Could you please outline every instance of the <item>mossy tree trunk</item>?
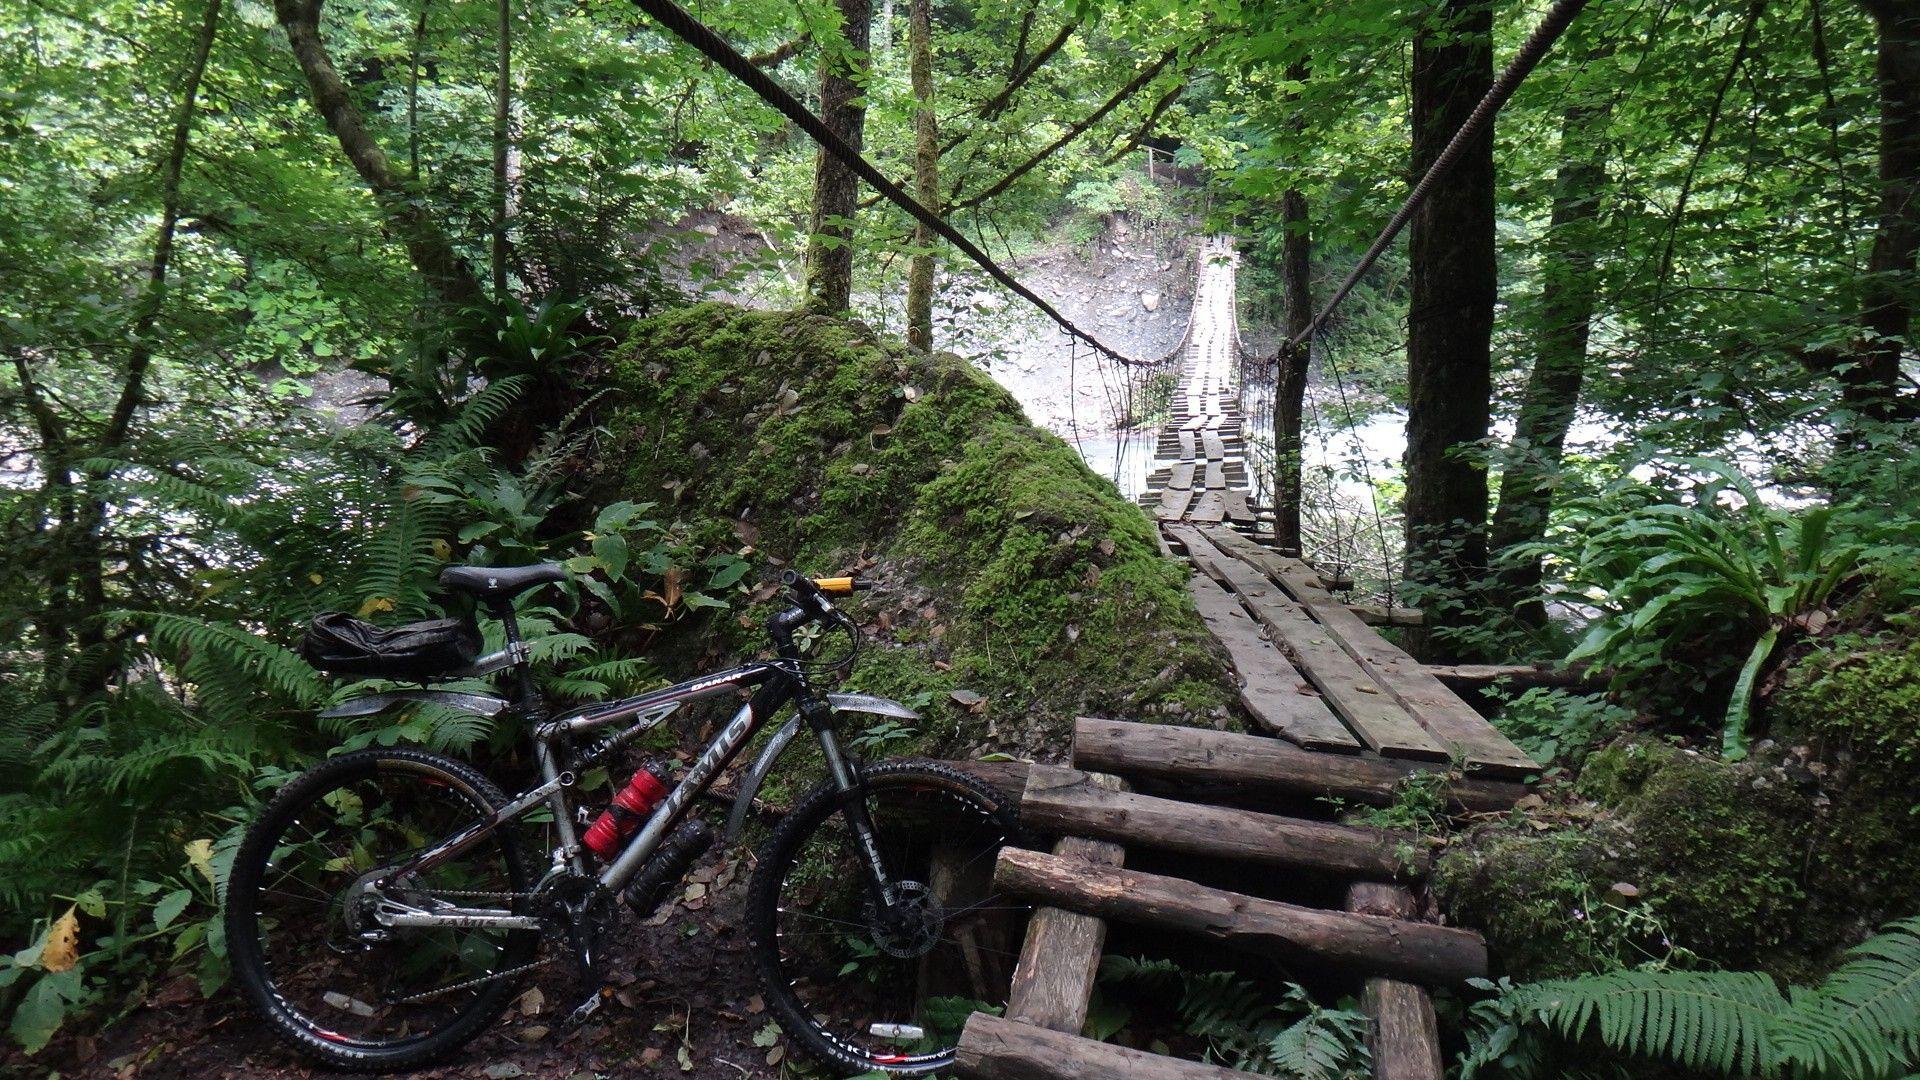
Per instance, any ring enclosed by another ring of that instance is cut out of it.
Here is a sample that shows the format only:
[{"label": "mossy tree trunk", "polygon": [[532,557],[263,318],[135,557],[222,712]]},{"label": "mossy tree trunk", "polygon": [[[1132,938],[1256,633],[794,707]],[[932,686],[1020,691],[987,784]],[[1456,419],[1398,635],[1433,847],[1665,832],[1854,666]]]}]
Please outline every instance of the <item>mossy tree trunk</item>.
[{"label": "mossy tree trunk", "polygon": [[[939,149],[933,98],[931,0],[910,0],[910,59],[912,90],[917,105],[914,115],[915,156],[915,197],[923,206],[939,207],[941,198],[938,167]],[[935,236],[924,223],[916,223],[913,236],[914,252],[909,265],[907,307],[907,336],[910,346],[927,352],[933,348],[932,312],[934,292],[935,262],[933,252]]]},{"label": "mossy tree trunk", "polygon": [[[1468,594],[1487,569],[1487,472],[1475,449],[1489,434],[1491,405],[1490,345],[1497,288],[1493,132],[1490,124],[1469,146],[1412,219],[1410,235],[1410,290],[1405,518],[1408,580],[1423,587],[1429,632],[1470,620]],[[1415,34],[1412,68],[1412,176],[1423,176],[1493,83],[1490,0],[1443,0]],[[1442,657],[1440,637],[1424,631],[1414,643],[1428,661]]]},{"label": "mossy tree trunk", "polygon": [[[1278,358],[1274,418],[1276,535],[1279,548],[1301,549],[1302,457],[1302,422],[1311,355],[1311,342],[1303,340],[1296,346],[1281,348]],[[1286,336],[1291,339],[1304,335],[1312,320],[1309,206],[1304,193],[1296,186],[1285,190],[1281,202],[1282,242],[1281,267]],[[1289,65],[1285,76],[1290,83],[1303,83],[1309,74],[1303,60]],[[1297,138],[1304,132],[1305,120],[1297,108],[1288,123]]]},{"label": "mossy tree trunk", "polygon": [[[807,251],[807,305],[810,310],[830,314],[844,312],[850,307],[853,275],[853,222],[858,200],[858,179],[851,169],[822,148],[816,151],[815,179],[810,236]],[[860,85],[867,67],[871,9],[870,0],[835,0],[841,20],[840,41],[823,41],[819,96],[820,115],[830,129],[855,151],[862,150],[865,114]]]},{"label": "mossy tree trunk", "polygon": [[328,53],[318,30],[323,0],[274,0],[274,10],[308,83],[314,105],[338,141],[343,152],[374,196],[393,234],[400,240],[436,300],[455,310],[485,305],[485,294],[480,282],[428,208],[418,201],[411,185],[394,174],[386,155],[374,139]]},{"label": "mossy tree trunk", "polygon": [[[1603,93],[1594,98],[1573,100],[1564,110],[1550,229],[1543,248],[1541,307],[1535,358],[1517,415],[1515,436],[1502,475],[1491,531],[1491,544],[1496,551],[1539,541],[1544,534],[1564,456],[1564,442],[1577,411],[1587,363],[1590,328],[1598,297],[1595,265],[1601,242],[1600,215],[1607,188],[1608,135],[1612,99]],[[1503,606],[1512,606],[1517,619],[1530,626],[1544,626],[1545,608],[1539,593],[1542,571],[1539,557],[1508,555],[1500,568]],[[1587,51],[1586,57],[1599,60],[1613,51],[1610,45]]]},{"label": "mossy tree trunk", "polygon": [[1868,263],[1861,318],[1870,338],[1852,364],[1841,368],[1847,403],[1869,416],[1886,420],[1920,411],[1900,396],[1901,363],[1912,327],[1913,276],[1920,247],[1920,6],[1909,0],[1861,0],[1875,22],[1878,35],[1876,69],[1879,98],[1879,217]]}]

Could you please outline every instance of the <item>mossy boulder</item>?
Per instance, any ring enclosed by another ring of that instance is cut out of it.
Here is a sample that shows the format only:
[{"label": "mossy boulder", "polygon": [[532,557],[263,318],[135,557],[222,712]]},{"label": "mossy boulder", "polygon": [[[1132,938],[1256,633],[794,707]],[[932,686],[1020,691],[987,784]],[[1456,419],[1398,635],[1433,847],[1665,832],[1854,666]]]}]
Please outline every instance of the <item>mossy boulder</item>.
[{"label": "mossy boulder", "polygon": [[1449,851],[1436,869],[1435,890],[1455,920],[1483,928],[1502,970],[1524,979],[1610,970],[1652,960],[1766,970],[1796,981],[1817,977],[1847,948],[1887,920],[1920,911],[1920,867],[1911,859],[1912,795],[1878,775],[1819,761],[1808,748],[1762,744],[1751,761],[1734,764],[1643,737],[1623,740],[1591,756],[1566,800],[1481,830]]},{"label": "mossy boulder", "polygon": [[1825,740],[1880,763],[1880,767],[1908,776],[1920,775],[1920,634],[1888,635],[1864,639],[1851,635],[1834,639],[1793,665],[1770,700],[1769,713],[1776,730]]},{"label": "mossy boulder", "polygon": [[[614,357],[609,496],[670,502],[697,542],[750,550],[770,570],[789,565],[817,575],[857,569],[892,588],[852,605],[874,638],[848,685],[909,700],[929,715],[914,744],[889,745],[886,752],[964,753],[987,748],[1056,756],[1065,753],[1073,715],[1092,712],[1138,717],[1203,713],[1223,718],[1231,689],[1224,663],[1184,592],[1185,568],[1161,555],[1149,520],[1057,437],[1031,426],[1005,389],[952,354],[917,354],[857,323],[804,314],[758,312],[705,303],[640,321]],[[764,647],[757,617],[717,622],[723,649],[746,654]]]}]

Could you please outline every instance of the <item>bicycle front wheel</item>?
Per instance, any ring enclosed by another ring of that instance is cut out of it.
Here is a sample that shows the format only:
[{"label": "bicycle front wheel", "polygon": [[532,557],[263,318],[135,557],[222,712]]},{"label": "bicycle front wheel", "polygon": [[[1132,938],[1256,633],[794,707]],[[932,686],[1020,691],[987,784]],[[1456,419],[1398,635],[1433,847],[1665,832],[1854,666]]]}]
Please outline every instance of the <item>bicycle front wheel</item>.
[{"label": "bicycle front wheel", "polygon": [[[288,1043],[334,1067],[365,1070],[406,1069],[440,1057],[474,1037],[508,1005],[539,952],[540,933],[524,929],[383,926],[370,910],[379,900],[364,885],[505,805],[507,800],[485,776],[461,762],[412,749],[362,751],[333,759],[296,778],[271,801],[236,853],[226,895],[227,940],[235,978],[244,996]],[[394,887],[408,904],[525,911],[528,879],[518,852],[502,829],[461,854]]]},{"label": "bicycle front wheel", "polygon": [[903,1076],[923,1076],[952,1065],[958,1032],[971,1011],[1003,1011],[1030,907],[1000,895],[991,886],[997,854],[1017,836],[1017,814],[999,793],[946,766],[925,762],[891,762],[863,769],[867,814],[895,897],[889,911],[870,894],[871,874],[846,811],[846,800],[831,784],[815,789],[777,826],[759,856],[748,904],[753,951],[771,1010],[792,1039],[818,1061],[849,1075],[877,1071]]}]

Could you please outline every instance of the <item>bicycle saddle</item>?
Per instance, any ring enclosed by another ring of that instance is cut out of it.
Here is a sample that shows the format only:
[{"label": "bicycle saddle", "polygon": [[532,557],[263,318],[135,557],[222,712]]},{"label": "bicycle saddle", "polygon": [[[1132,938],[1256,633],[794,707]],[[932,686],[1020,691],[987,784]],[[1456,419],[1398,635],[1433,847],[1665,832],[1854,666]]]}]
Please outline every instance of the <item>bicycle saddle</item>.
[{"label": "bicycle saddle", "polygon": [[511,567],[449,566],[440,573],[438,580],[442,587],[468,594],[486,603],[499,603],[539,585],[566,580],[569,574],[561,564],[544,563],[529,566]]}]

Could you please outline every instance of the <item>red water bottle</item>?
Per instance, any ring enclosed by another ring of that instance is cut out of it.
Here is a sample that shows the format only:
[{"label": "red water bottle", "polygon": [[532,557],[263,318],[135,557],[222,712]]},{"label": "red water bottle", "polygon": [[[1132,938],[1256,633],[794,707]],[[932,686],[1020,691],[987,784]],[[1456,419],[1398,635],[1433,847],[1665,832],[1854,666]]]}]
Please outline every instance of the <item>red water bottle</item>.
[{"label": "red water bottle", "polygon": [[660,776],[665,767],[654,762],[648,762],[635,772],[632,777],[588,829],[582,838],[586,847],[602,860],[610,859],[640,827],[670,791]]}]

